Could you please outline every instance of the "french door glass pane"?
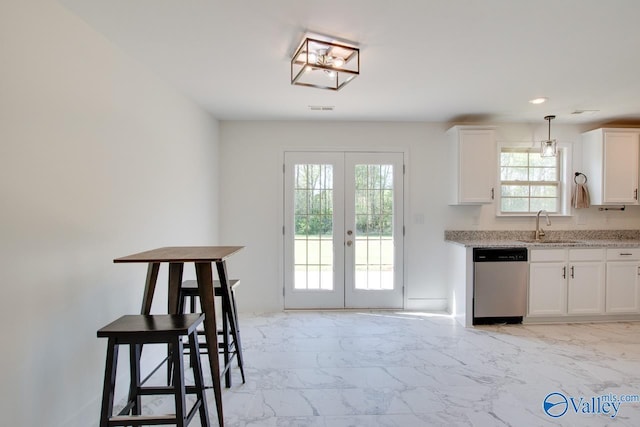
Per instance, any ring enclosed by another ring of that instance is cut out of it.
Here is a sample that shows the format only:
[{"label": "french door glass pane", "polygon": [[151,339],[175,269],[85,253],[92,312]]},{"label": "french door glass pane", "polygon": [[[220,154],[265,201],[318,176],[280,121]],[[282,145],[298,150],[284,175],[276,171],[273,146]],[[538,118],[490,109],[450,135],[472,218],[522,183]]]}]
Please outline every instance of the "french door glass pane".
[{"label": "french door glass pane", "polygon": [[394,280],[393,211],[393,165],[386,165],[355,165],[355,216],[356,220],[355,235],[355,289],[364,290],[394,289]]},{"label": "french door glass pane", "polygon": [[333,166],[322,164],[295,164],[294,213],[295,234],[294,241],[294,289],[301,290],[334,290],[333,267],[334,259],[333,240]]}]

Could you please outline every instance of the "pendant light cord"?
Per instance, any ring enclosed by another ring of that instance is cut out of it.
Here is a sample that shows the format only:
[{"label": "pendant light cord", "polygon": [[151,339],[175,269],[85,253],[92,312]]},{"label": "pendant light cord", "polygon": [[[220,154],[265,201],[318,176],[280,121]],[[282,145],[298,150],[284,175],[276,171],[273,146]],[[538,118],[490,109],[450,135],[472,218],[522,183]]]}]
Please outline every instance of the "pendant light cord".
[{"label": "pendant light cord", "polygon": [[544,119],[548,121],[548,140],[550,140],[550,128],[551,120],[555,118],[557,116],[553,115],[549,115],[544,117]]}]

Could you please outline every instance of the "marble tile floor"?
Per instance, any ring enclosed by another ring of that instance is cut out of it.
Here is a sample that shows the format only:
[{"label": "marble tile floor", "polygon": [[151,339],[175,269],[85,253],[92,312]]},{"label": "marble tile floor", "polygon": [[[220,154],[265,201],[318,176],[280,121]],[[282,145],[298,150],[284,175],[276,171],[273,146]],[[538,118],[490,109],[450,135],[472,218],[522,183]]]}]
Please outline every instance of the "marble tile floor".
[{"label": "marble tile floor", "polygon": [[[233,388],[223,390],[225,426],[294,427],[338,427],[503,426],[640,426],[640,402],[613,402],[623,396],[631,400],[640,395],[640,323],[609,323],[550,325],[499,325],[463,328],[447,315],[386,311],[302,311],[240,316],[245,360],[246,385],[241,383],[239,371],[235,367]],[[144,402],[145,413],[173,412],[171,398],[159,397]],[[212,427],[216,420],[213,392],[208,389],[207,396]],[[543,401],[553,392],[561,393],[549,397],[548,402],[559,404],[548,408],[553,417],[544,412]],[[200,426],[197,416],[190,425]]]}]

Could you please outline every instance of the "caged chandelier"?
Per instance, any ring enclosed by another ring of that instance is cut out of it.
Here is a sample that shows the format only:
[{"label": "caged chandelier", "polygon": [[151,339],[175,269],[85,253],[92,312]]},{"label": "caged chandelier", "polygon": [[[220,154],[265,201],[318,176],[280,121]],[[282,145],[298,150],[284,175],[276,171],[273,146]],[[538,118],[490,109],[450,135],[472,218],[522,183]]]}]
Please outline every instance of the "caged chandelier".
[{"label": "caged chandelier", "polygon": [[303,41],[291,59],[291,84],[327,89],[336,91],[340,89],[359,75],[359,68],[360,62],[359,49],[351,46],[306,37]]}]

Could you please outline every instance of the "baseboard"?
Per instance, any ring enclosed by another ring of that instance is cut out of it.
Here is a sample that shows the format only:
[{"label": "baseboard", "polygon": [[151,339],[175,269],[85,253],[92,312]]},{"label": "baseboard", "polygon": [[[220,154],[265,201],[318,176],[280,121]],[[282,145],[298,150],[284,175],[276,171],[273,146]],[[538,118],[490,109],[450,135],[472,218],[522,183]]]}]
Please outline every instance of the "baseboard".
[{"label": "baseboard", "polygon": [[448,299],[442,298],[408,298],[405,309],[408,310],[420,310],[427,311],[444,312],[448,312]]}]

